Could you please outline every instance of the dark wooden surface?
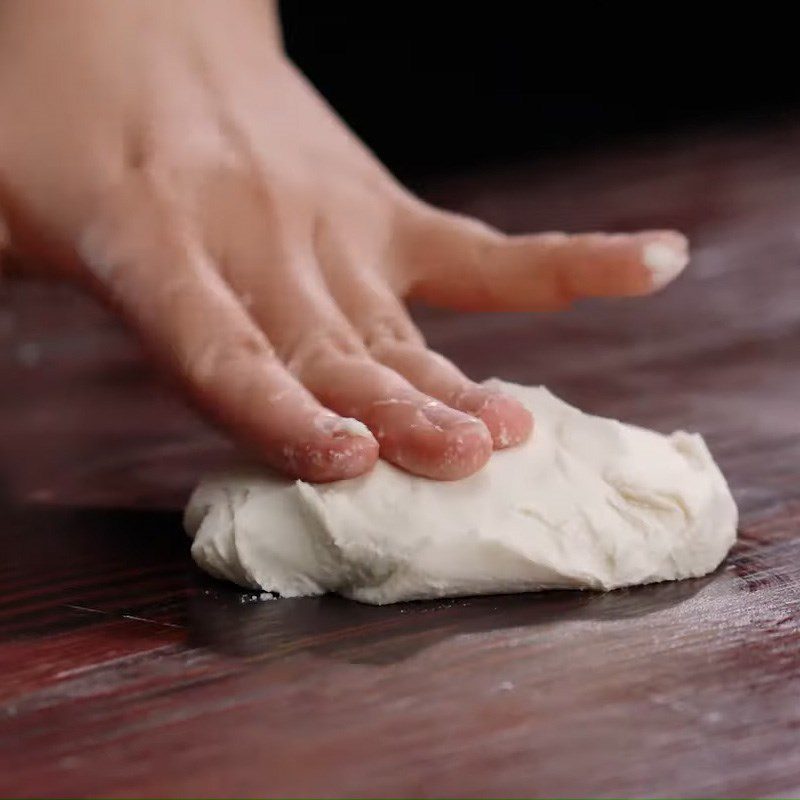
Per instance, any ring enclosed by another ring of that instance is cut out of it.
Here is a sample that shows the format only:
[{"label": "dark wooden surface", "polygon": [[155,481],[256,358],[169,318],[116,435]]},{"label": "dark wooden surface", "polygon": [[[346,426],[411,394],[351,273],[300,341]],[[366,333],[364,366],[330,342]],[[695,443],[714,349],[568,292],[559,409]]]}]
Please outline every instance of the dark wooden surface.
[{"label": "dark wooden surface", "polygon": [[201,472],[230,458],[230,449],[153,381],[134,347],[105,315],[61,287],[5,286],[0,314],[0,573],[0,795],[132,795],[797,795],[800,790],[800,127],[745,135],[716,135],[452,181],[427,188],[430,197],[513,230],[676,226],[693,237],[692,270],[662,297],[589,305],[562,315],[473,317],[426,313],[422,320],[431,341],[478,378],[492,374],[527,383],[543,382],[577,405],[667,431],[679,427],[702,431],[729,477],[742,511],[741,541],[722,569],[705,579],[598,595],[573,593],[455,600],[372,608],[333,598],[263,602],[200,576],[190,561],[177,510]]}]

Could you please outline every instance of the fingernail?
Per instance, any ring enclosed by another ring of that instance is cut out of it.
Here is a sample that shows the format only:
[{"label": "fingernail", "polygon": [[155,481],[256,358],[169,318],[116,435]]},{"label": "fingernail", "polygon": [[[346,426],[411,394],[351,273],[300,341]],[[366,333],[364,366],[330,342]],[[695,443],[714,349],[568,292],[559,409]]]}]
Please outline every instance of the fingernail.
[{"label": "fingernail", "polygon": [[662,242],[652,242],[645,245],[642,252],[642,261],[651,274],[653,287],[659,289],[665,286],[680,274],[688,262],[688,255],[682,250]]},{"label": "fingernail", "polygon": [[458,399],[458,409],[477,417],[485,424],[491,434],[495,448],[502,449],[519,444],[529,437],[533,424],[531,414],[519,401],[503,393],[480,387],[463,392]]},{"label": "fingernail", "polygon": [[359,437],[369,439],[374,441],[374,437],[367,426],[359,420],[352,418],[343,418],[332,414],[318,417],[316,421],[317,427],[323,432],[335,438],[350,437]]},{"label": "fingernail", "polygon": [[453,399],[453,405],[462,411],[474,416],[479,416],[485,409],[487,405],[496,395],[496,393],[481,387],[472,387],[459,392]]},{"label": "fingernail", "polygon": [[484,426],[479,420],[437,401],[430,401],[421,406],[421,412],[433,425],[441,430],[451,429],[458,425],[472,424]]}]

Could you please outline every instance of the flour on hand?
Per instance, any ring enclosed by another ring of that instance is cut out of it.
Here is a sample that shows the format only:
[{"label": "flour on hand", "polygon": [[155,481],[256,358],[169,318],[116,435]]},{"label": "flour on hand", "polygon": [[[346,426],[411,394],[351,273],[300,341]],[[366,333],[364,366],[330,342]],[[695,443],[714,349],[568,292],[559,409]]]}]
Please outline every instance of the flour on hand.
[{"label": "flour on hand", "polygon": [[533,412],[536,427],[530,440],[517,448],[496,452],[480,472],[464,480],[448,483],[415,477],[381,461],[364,477],[316,486],[267,474],[232,474],[203,482],[191,498],[185,517],[186,530],[195,538],[191,552],[199,565],[215,576],[287,597],[335,592],[363,602],[381,604],[421,598],[530,591],[557,588],[605,589],[704,575],[717,567],[735,540],[738,512],[725,480],[700,436],[679,432],[667,436],[612,420],[583,414],[543,389],[491,381],[486,384],[516,397]]}]

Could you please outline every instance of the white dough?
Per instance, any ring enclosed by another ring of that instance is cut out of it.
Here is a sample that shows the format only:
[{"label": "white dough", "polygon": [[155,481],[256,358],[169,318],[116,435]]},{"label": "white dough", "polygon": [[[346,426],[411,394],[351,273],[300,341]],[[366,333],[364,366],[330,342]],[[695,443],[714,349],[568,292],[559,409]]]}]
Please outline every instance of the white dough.
[{"label": "white dough", "polygon": [[580,412],[543,389],[491,381],[487,384],[516,397],[534,413],[536,427],[530,440],[519,447],[497,452],[479,473],[458,482],[439,482],[413,476],[380,461],[366,477],[316,486],[267,474],[231,475],[202,482],[191,499],[184,518],[187,531],[194,536],[192,553],[197,563],[215,576],[287,597],[335,592],[368,603],[382,604],[411,599],[563,588],[604,589],[704,575],[717,567],[735,540],[738,512],[726,483],[700,435],[677,432],[668,436]]}]

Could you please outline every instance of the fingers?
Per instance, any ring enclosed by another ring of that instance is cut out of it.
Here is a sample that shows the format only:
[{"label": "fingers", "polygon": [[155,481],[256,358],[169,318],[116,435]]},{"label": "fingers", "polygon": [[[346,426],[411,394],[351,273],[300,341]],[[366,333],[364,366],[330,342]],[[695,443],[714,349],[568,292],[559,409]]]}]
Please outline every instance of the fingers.
[{"label": "fingers", "polygon": [[455,480],[472,474],[483,466],[491,455],[492,439],[485,425],[474,417],[450,407],[419,391],[395,372],[365,356],[359,357],[329,351],[320,353],[302,366],[302,380],[325,404],[341,413],[358,418],[366,424],[378,440],[382,457],[412,473],[440,480]]},{"label": "fingers", "polygon": [[633,234],[609,234],[595,233],[570,235],[554,233],[507,237],[471,219],[437,212],[428,215],[423,223],[418,221],[419,235],[410,237],[405,257],[412,273],[408,294],[431,304],[470,310],[557,310],[580,298],[645,295],[661,289],[681,272],[688,262],[688,246],[685,237],[673,231],[652,231]]},{"label": "fingers", "polygon": [[148,240],[134,234],[127,240],[115,236],[110,247],[97,236],[85,243],[84,253],[106,298],[123,311],[162,364],[179,377],[202,408],[232,432],[245,447],[256,452],[267,463],[289,475],[315,481],[326,481],[356,476],[370,469],[378,457],[378,445],[362,424],[341,417],[324,408],[279,362],[265,336],[253,323],[201,251],[181,243]]},{"label": "fingers", "polygon": [[328,279],[337,301],[364,342],[372,357],[408,380],[417,390],[482,421],[489,431],[495,449],[516,445],[527,439],[532,430],[533,422],[530,412],[514,399],[490,390],[471,381],[446,358],[427,349],[423,338],[402,305],[386,284],[377,279],[374,272],[359,269],[357,263],[351,263],[345,268],[334,269],[328,261]]},{"label": "fingers", "polygon": [[446,358],[424,347],[397,340],[390,336],[373,339],[371,350],[376,359],[405,377],[418,389],[452,407],[481,420],[490,432],[494,448],[501,449],[519,444],[529,437],[533,428],[533,419],[529,411],[515,399],[472,382]]},{"label": "fingers", "polygon": [[[292,258],[302,257],[302,262],[276,258],[266,265],[263,256],[270,251],[266,244],[256,248],[228,249],[232,256],[227,275],[236,292],[251,299],[249,312],[268,335],[277,352],[293,374],[325,405],[343,416],[355,418],[365,423],[379,443],[381,457],[410,472],[432,478],[450,480],[468,476],[484,465],[492,450],[491,438],[484,425],[473,417],[453,409],[418,391],[399,375],[375,362],[340,307],[334,301],[312,255],[294,247]],[[354,291],[359,277],[352,274],[349,279]]]}]

